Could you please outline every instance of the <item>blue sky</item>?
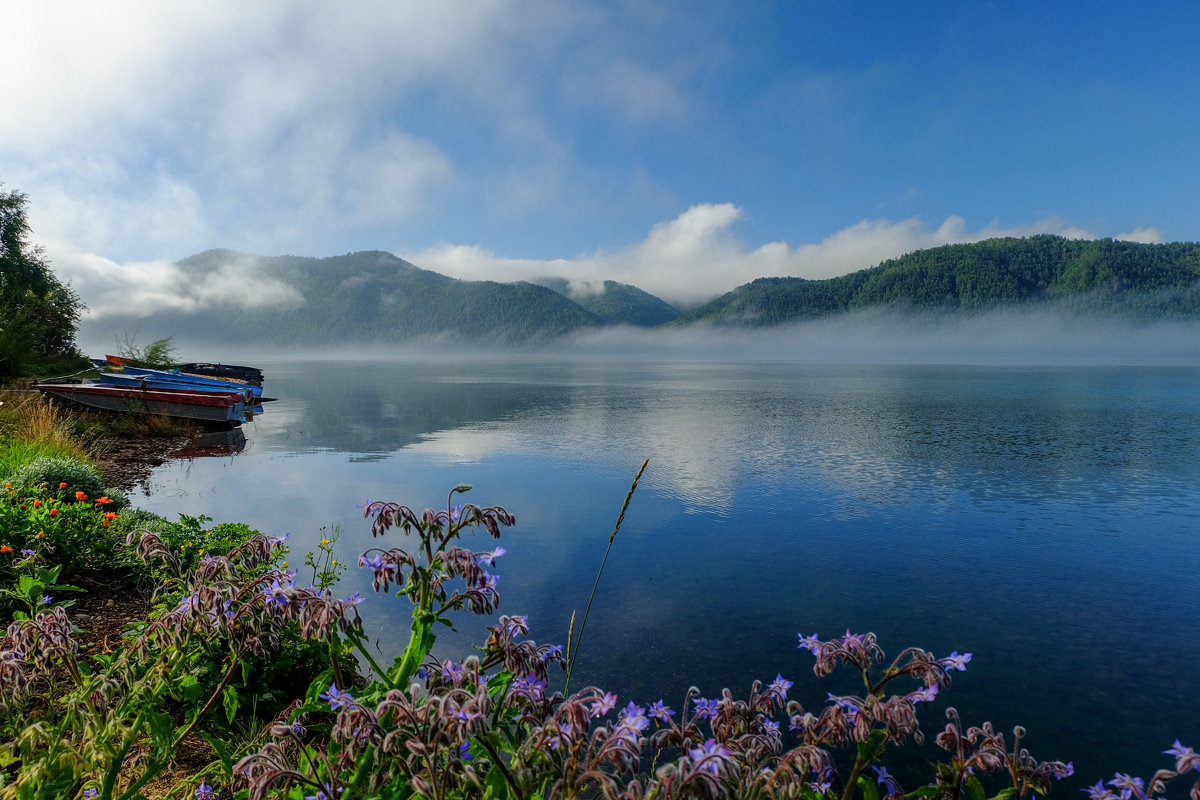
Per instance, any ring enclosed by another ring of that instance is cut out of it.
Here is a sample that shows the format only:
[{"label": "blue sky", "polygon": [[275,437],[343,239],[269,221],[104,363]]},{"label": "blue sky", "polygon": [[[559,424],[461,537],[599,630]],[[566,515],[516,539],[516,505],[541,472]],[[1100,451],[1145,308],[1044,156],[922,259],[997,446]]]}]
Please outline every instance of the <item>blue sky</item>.
[{"label": "blue sky", "polygon": [[1150,241],[1199,240],[1200,114],[1200,4],[1089,2],[562,2],[482,0],[467,2],[90,2],[48,0],[5,6],[0,28],[9,67],[0,76],[0,181],[29,195],[34,239],[99,317],[120,305],[196,307],[211,302],[271,303],[272,286],[237,283],[252,265],[197,283],[171,262],[217,246],[259,255],[335,255],[363,249],[386,249],[430,269],[461,277],[515,280],[554,274],[582,282],[607,278],[633,283],[684,306],[764,275],[839,275],[924,246],[1041,232]]}]

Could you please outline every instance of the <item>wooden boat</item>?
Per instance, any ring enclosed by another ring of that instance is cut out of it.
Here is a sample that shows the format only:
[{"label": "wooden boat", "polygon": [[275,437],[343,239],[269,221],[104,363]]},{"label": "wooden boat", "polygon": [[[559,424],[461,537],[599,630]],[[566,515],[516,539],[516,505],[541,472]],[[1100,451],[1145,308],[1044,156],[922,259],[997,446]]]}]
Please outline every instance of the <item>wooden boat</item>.
[{"label": "wooden boat", "polygon": [[252,389],[257,388],[261,391],[261,387],[254,387],[240,384],[230,384],[228,388],[186,380],[187,376],[178,376],[162,377],[146,374],[100,372],[99,382],[118,386],[137,387],[160,390],[175,391],[232,392],[239,393],[249,405],[257,402]]},{"label": "wooden boat", "polygon": [[178,364],[177,368],[181,373],[216,378],[227,379],[261,386],[264,380],[264,376],[262,370],[255,367],[216,363],[194,362]]},{"label": "wooden boat", "polygon": [[89,407],[107,411],[156,414],[170,417],[220,423],[233,423],[242,421],[246,406],[245,396],[238,392],[169,390],[163,390],[118,386],[100,383],[43,383],[34,384],[33,388],[49,396],[61,398]]},{"label": "wooden boat", "polygon": [[166,371],[140,367],[136,367],[125,364],[122,374],[126,376],[146,376],[147,380],[152,379],[165,384],[167,388],[177,387],[183,390],[188,388],[213,390],[218,389],[232,391],[250,391],[254,399],[261,398],[263,390],[261,386],[245,383],[200,376],[186,375],[176,371]]}]

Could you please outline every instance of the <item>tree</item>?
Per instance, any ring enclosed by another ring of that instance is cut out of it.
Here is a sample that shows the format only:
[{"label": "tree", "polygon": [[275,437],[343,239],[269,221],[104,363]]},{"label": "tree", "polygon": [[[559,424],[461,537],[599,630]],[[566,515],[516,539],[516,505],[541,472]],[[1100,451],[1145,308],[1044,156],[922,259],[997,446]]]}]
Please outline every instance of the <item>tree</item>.
[{"label": "tree", "polygon": [[39,359],[78,356],[75,341],[75,327],[85,307],[73,290],[58,280],[44,258],[42,248],[31,246],[25,213],[28,197],[19,191],[0,192],[0,376],[14,376]]}]

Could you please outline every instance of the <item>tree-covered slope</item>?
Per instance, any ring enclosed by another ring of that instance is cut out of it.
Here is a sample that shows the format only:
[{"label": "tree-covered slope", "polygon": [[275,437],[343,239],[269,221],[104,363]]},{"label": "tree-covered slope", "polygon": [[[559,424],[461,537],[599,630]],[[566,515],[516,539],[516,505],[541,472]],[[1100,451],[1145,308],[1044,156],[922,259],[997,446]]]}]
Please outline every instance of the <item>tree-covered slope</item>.
[{"label": "tree-covered slope", "polygon": [[1072,240],[1042,234],[1027,238],[993,239],[971,244],[951,245],[918,251],[864,270],[831,279],[765,278],[748,283],[679,317],[675,324],[710,324],[765,326],[874,306],[897,305],[917,309],[947,309],[970,313],[1013,303],[1040,301],[1083,311],[1134,313],[1161,316],[1200,315],[1200,243],[1144,244],[1110,240]]},{"label": "tree-covered slope", "polygon": [[561,278],[545,278],[534,281],[567,297],[597,317],[602,323],[616,325],[622,324],[640,327],[651,327],[672,321],[679,316],[679,311],[662,299],[635,286],[608,280],[575,288],[568,280]]},{"label": "tree-covered slope", "polygon": [[[471,343],[518,343],[548,340],[600,323],[595,316],[551,289],[533,284],[459,280],[419,268],[391,254],[377,250],[326,258],[250,256],[226,250],[211,250],[177,262],[191,284],[215,278],[244,284],[244,298],[222,303],[210,303],[190,313],[162,312],[130,319],[105,318],[105,326],[139,330],[142,338],[168,335],[214,339],[238,338],[260,344],[309,346],[363,342],[452,341]],[[255,291],[278,295],[282,286],[289,293],[269,302],[252,302]]]}]

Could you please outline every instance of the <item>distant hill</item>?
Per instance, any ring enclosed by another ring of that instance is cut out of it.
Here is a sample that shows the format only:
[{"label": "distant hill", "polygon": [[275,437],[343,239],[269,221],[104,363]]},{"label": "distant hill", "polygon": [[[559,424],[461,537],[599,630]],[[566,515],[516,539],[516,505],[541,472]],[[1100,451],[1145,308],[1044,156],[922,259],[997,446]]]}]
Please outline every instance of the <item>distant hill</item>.
[{"label": "distant hill", "polygon": [[[674,318],[679,312],[659,299],[631,286],[605,281],[601,291],[572,298],[544,285],[525,282],[506,283],[460,280],[421,268],[384,251],[365,251],[327,258],[291,256],[261,257],[228,250],[208,250],[177,262],[190,285],[205,284],[226,287],[221,293],[237,300],[186,312],[174,311],[119,318],[106,315],[94,325],[134,331],[144,340],[171,335],[180,340],[235,341],[277,346],[313,346],[368,342],[442,341],[459,343],[520,344],[550,341],[575,332],[612,324],[651,325]],[[278,292],[282,286],[288,295],[275,302],[252,303],[246,300]]]},{"label": "distant hill", "polygon": [[944,310],[970,314],[1014,303],[1044,302],[1079,312],[1163,317],[1200,315],[1200,243],[1146,244],[1110,240],[1070,240],[1048,234],[1024,238],[998,238],[971,244],[950,245],[918,251],[848,275],[822,280],[794,278],[760,278],[679,316],[674,325],[769,326],[870,307],[897,306],[921,310]]},{"label": "distant hill", "polygon": [[622,324],[640,327],[651,327],[672,321],[680,315],[679,310],[661,299],[635,286],[607,280],[574,288],[570,282],[563,278],[544,278],[533,281],[571,299],[606,324]]}]

